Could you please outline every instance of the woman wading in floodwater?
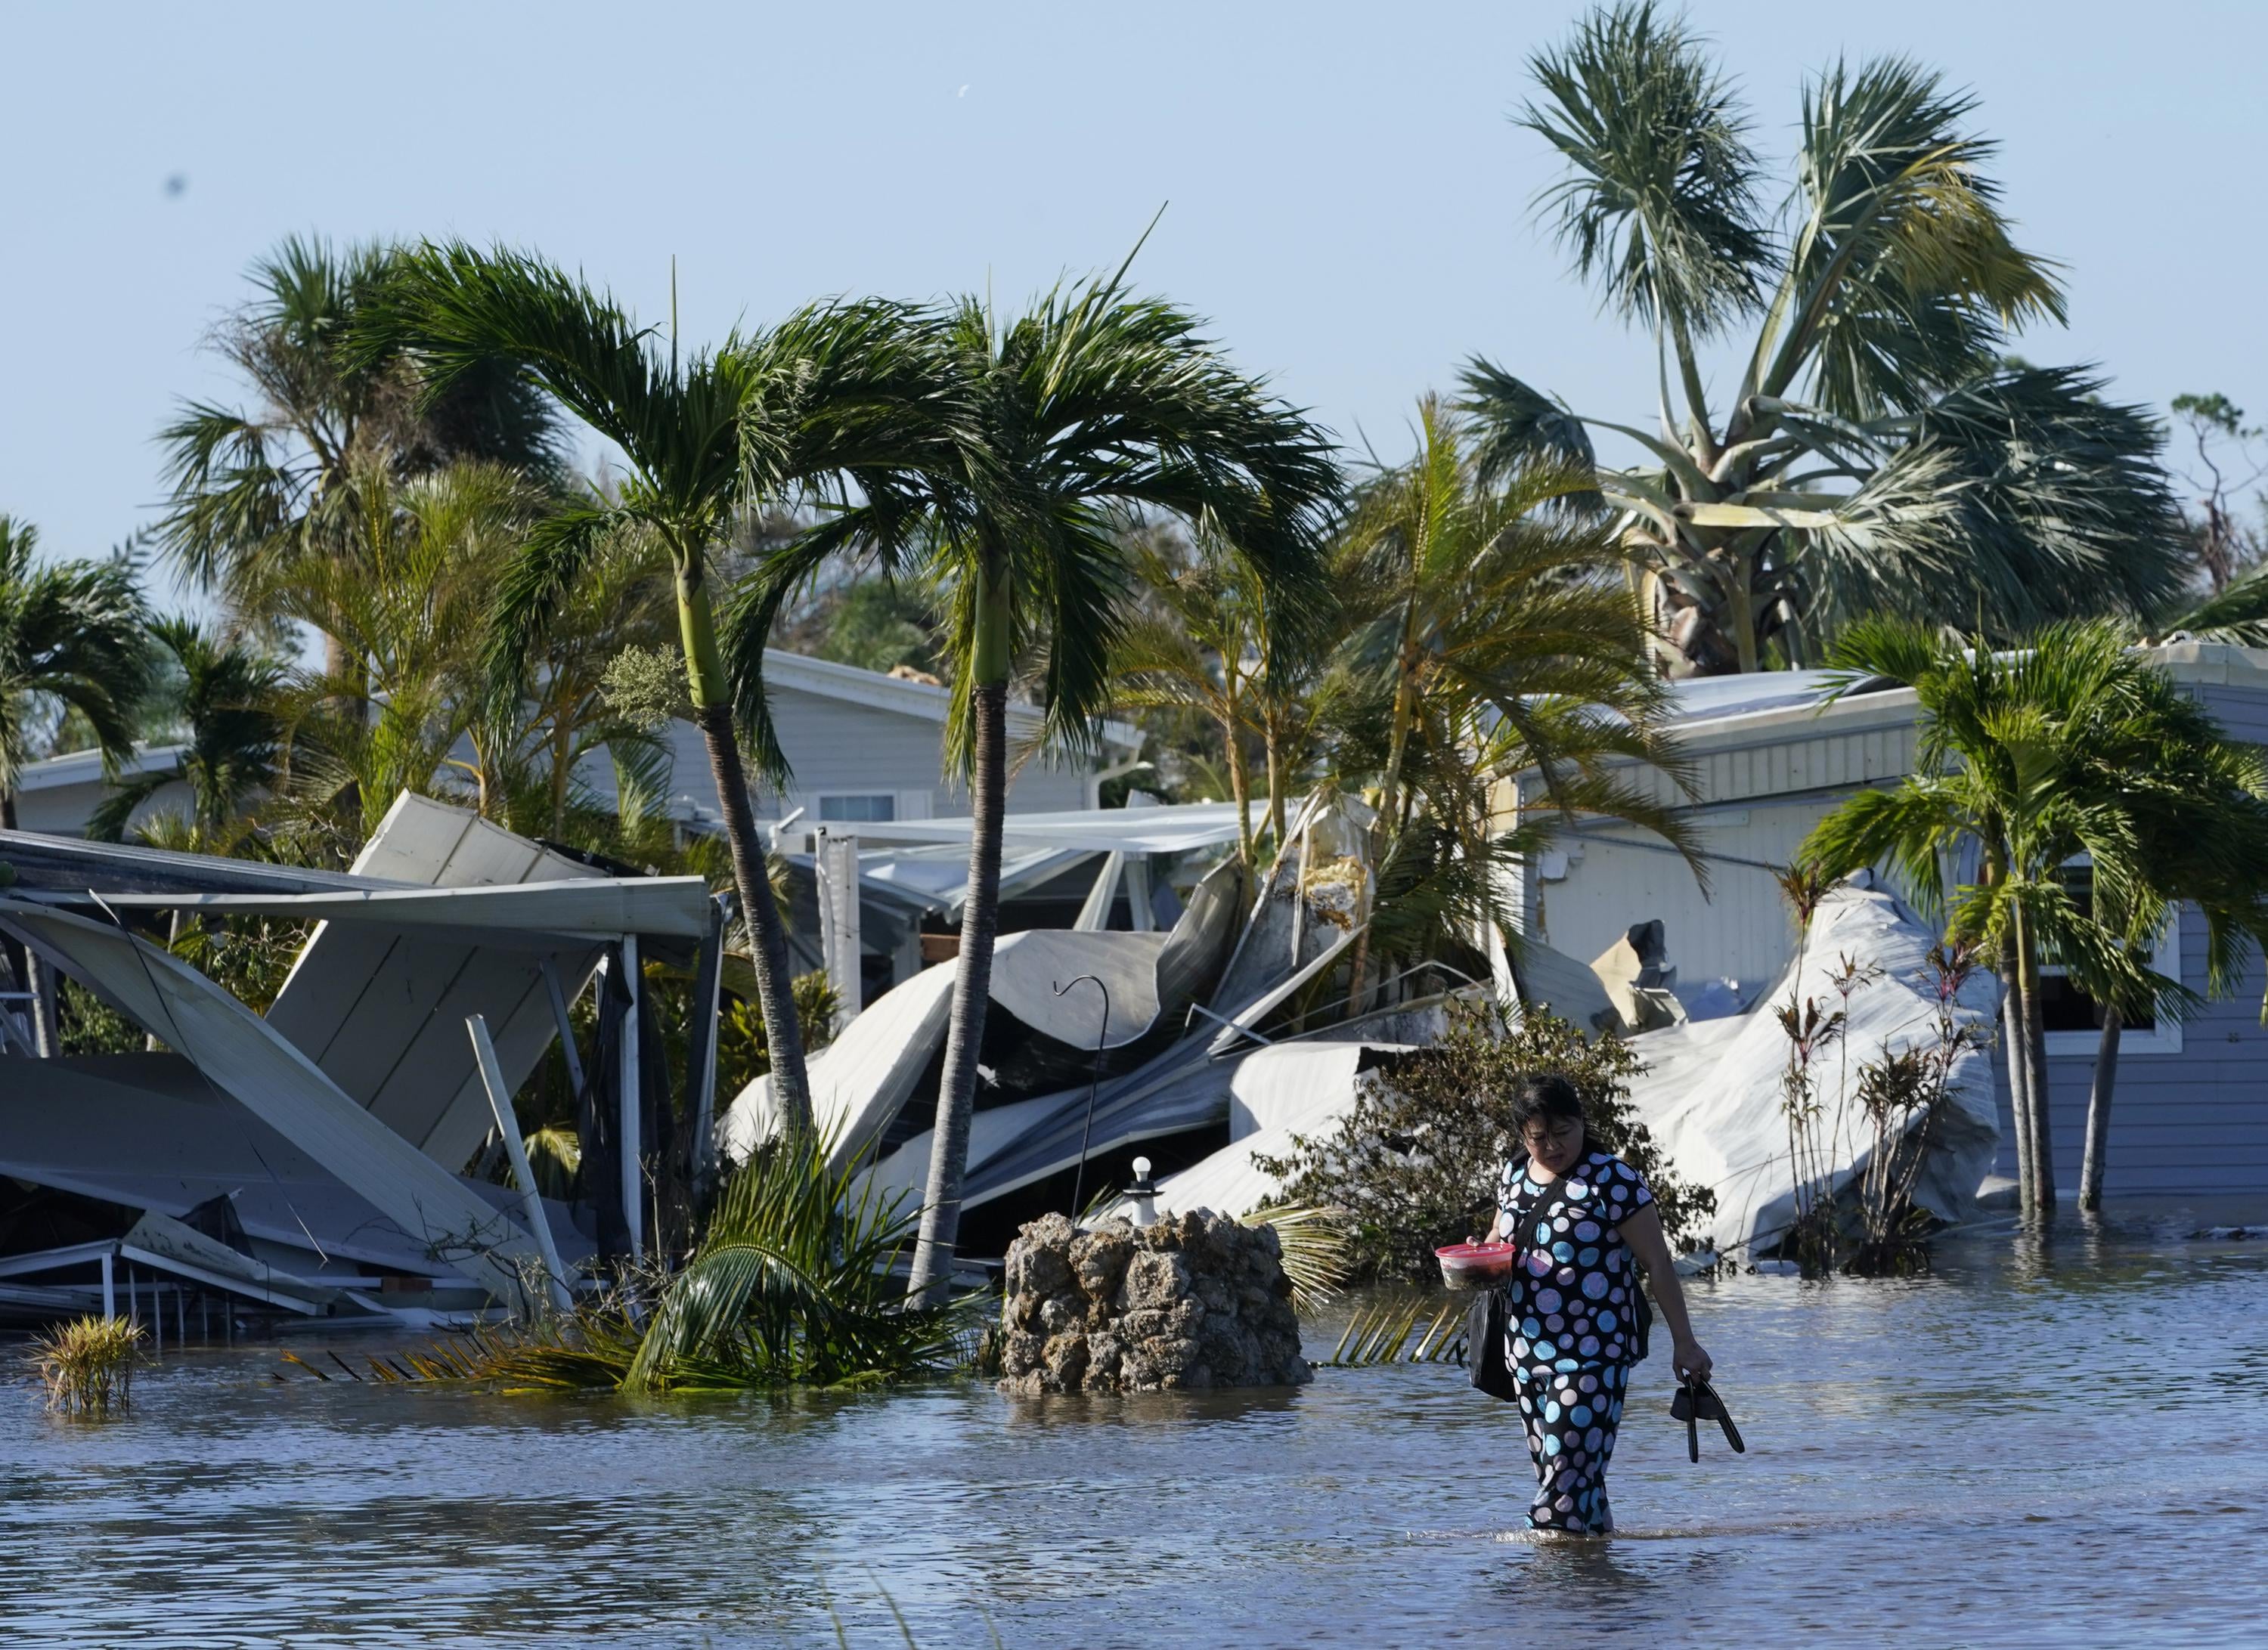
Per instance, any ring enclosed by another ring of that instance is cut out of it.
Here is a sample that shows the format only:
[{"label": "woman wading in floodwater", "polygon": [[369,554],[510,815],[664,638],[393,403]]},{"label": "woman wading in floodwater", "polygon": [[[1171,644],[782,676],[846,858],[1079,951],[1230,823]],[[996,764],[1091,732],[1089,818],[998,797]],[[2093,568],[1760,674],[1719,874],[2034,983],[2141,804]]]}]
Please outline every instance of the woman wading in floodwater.
[{"label": "woman wading in floodwater", "polygon": [[1614,1528],[1602,1478],[1613,1451],[1631,1366],[1638,1360],[1639,1285],[1631,1257],[1642,1267],[1673,1339],[1672,1362],[1679,1376],[1707,1377],[1712,1359],[1695,1339],[1652,1193],[1637,1170],[1589,1141],[1580,1097],[1568,1078],[1550,1073],[1527,1079],[1514,1096],[1511,1115],[1524,1153],[1507,1161],[1499,1178],[1497,1216],[1490,1234],[1518,1245],[1523,1253],[1506,1291],[1507,1351],[1539,1484],[1528,1515],[1531,1528],[1572,1534],[1604,1534]]}]

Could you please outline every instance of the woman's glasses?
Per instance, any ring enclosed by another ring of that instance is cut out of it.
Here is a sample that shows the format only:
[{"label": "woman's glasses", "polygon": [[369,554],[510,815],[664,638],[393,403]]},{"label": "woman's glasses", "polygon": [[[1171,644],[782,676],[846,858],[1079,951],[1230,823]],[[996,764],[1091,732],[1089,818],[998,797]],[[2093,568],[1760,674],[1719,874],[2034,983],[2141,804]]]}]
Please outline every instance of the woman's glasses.
[{"label": "woman's glasses", "polygon": [[1570,1119],[1544,1125],[1532,1125],[1522,1130],[1522,1142],[1531,1153],[1549,1147],[1571,1148],[1581,1137],[1583,1125],[1580,1120]]}]

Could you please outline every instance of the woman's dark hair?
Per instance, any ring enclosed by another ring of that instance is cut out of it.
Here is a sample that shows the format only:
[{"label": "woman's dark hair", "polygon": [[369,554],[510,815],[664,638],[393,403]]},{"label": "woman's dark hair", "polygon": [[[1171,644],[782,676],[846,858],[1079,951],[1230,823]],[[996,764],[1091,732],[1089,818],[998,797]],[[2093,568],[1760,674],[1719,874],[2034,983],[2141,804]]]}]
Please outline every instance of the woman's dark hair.
[{"label": "woman's dark hair", "polygon": [[1572,1081],[1562,1072],[1542,1072],[1521,1079],[1515,1086],[1511,1098],[1510,1118],[1515,1136],[1524,1131],[1530,1122],[1541,1119],[1571,1117],[1587,1122],[1581,1098]]}]

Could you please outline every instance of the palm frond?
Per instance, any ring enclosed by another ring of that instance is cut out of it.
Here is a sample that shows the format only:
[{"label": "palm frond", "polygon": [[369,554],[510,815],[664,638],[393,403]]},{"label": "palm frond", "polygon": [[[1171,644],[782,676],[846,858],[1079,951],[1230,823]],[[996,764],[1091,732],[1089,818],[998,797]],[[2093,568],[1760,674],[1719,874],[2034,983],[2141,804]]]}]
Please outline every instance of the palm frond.
[{"label": "palm frond", "polygon": [[1526,106],[1515,121],[1550,142],[1568,162],[1570,176],[1542,190],[1536,205],[1557,217],[1558,234],[1583,277],[1597,282],[1613,308],[1646,324],[1677,325],[1701,337],[1753,305],[1771,251],[1756,205],[1757,161],[1730,83],[1715,69],[1682,18],[1666,17],[1643,0],[1596,11],[1580,23],[1568,46],[1536,54],[1529,67],[1544,97]]}]

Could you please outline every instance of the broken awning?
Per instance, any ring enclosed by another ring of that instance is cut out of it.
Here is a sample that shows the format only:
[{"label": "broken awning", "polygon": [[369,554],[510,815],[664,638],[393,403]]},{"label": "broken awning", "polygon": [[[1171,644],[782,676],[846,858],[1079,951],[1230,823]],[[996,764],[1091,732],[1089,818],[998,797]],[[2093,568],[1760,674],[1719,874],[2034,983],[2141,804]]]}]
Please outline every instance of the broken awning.
[{"label": "broken awning", "polygon": [[[134,1053],[11,1061],[6,1084],[0,1084],[0,1174],[128,1207],[179,1218],[217,1197],[225,1197],[257,1256],[304,1278],[360,1272],[365,1266],[415,1275],[453,1271],[428,1253],[424,1241],[402,1232],[368,1201],[173,1053]],[[571,1263],[590,1255],[593,1246],[568,1220],[563,1205],[546,1202],[555,1241]],[[497,1209],[519,1208],[518,1192],[459,1176],[458,1183]]]},{"label": "broken awning", "polygon": [[518,1285],[516,1262],[536,1263],[536,1250],[519,1228],[334,1083],[314,1062],[218,986],[169,954],[111,924],[27,902],[0,898],[0,926],[95,991],[98,997],[187,1056],[210,1080],[338,1179],[353,1188],[398,1229],[507,1300]]},{"label": "broken awning", "polygon": [[[556,939],[611,939],[626,933],[702,939],[714,922],[709,889],[701,877],[591,879],[567,881],[431,888],[384,887],[297,894],[210,893],[102,894],[102,902],[118,910],[157,910],[273,917],[281,920],[356,922],[433,932],[480,932],[484,945],[511,945],[522,935],[537,949],[552,949]],[[84,902],[91,896],[58,891],[26,896],[46,904]]]}]

